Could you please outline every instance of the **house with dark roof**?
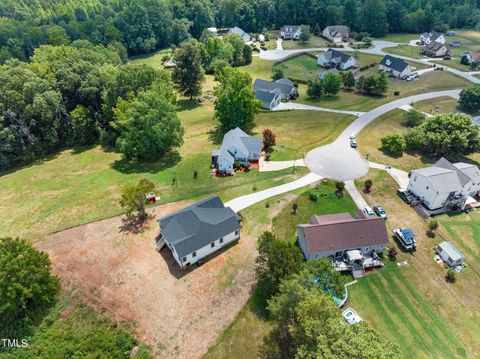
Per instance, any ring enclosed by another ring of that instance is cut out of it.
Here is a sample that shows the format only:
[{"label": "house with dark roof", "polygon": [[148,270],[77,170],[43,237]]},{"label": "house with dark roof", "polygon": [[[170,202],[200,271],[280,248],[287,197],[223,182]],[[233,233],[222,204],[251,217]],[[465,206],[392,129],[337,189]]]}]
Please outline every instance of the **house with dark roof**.
[{"label": "house with dark roof", "polygon": [[238,127],[229,131],[224,135],[221,148],[217,150],[212,151],[212,167],[217,169],[221,174],[234,174],[234,164],[237,162],[243,165],[247,164],[249,162],[258,161],[260,157],[263,146],[263,141],[261,138],[250,136]]},{"label": "house with dark roof", "polygon": [[256,79],[253,85],[254,92],[257,99],[261,101],[262,107],[270,110],[277,106],[281,100],[289,100],[298,96],[298,92],[292,81],[287,78],[282,78],[275,81],[269,81],[261,79]]},{"label": "house with dark roof", "polygon": [[386,55],[379,63],[379,70],[383,71],[389,75],[398,78],[403,79],[407,77],[411,74],[411,66],[407,62],[400,58],[395,57],[390,55]]},{"label": "house with dark roof", "polygon": [[430,32],[425,32],[420,35],[420,42],[426,45],[430,44],[430,43],[435,41],[442,44],[445,44],[446,40],[444,34],[436,31],[432,31]]},{"label": "house with dark roof", "polygon": [[462,162],[453,163],[442,157],[431,167],[418,169],[411,172],[407,190],[417,196],[424,205],[430,210],[436,210],[445,207],[454,207],[463,208],[468,197],[475,197],[480,191],[480,169],[475,165]]},{"label": "house with dark roof", "polygon": [[448,52],[448,48],[442,43],[435,41],[428,43],[423,49],[423,53],[427,56],[432,57],[441,57],[445,56]]},{"label": "house with dark roof", "polygon": [[283,40],[299,40],[301,32],[301,26],[303,25],[285,25],[281,27],[280,31],[280,35]]},{"label": "house with dark roof", "polygon": [[377,217],[372,217],[366,218],[360,213],[354,218],[348,213],[343,213],[331,215],[312,216],[309,224],[298,224],[297,231],[298,243],[304,255],[307,260],[329,257],[333,260],[344,258],[348,251],[359,251],[364,255],[370,255],[383,252],[388,241],[388,236],[384,219]]},{"label": "house with dark roof", "polygon": [[352,56],[339,51],[334,49],[329,48],[327,51],[320,53],[317,57],[317,64],[323,67],[328,68],[336,68],[342,71],[348,70],[356,66],[356,59]]},{"label": "house with dark roof", "polygon": [[211,196],[200,201],[183,209],[163,217],[158,220],[160,228],[160,235],[157,240],[157,250],[161,250],[165,245],[169,248],[174,258],[181,268],[184,269],[213,253],[232,242],[240,239],[240,217],[229,207],[226,208],[218,196]]},{"label": "house with dark roof", "polygon": [[245,43],[246,42],[250,42],[251,40],[251,36],[246,32],[242,29],[236,26],[231,28],[230,28],[227,33],[228,34],[236,34],[240,36],[241,36]]},{"label": "house with dark roof", "polygon": [[346,26],[340,25],[335,25],[333,26],[328,26],[324,29],[322,33],[324,37],[335,43],[340,43],[345,38],[349,38],[350,29]]}]

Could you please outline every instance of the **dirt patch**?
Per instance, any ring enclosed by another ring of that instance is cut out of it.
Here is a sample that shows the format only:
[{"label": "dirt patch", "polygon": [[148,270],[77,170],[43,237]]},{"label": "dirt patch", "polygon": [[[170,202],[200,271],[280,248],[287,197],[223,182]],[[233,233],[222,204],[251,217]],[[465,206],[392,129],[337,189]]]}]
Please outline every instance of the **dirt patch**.
[{"label": "dirt patch", "polygon": [[124,217],[116,217],[69,229],[52,235],[45,241],[37,243],[38,248],[49,253],[53,266],[53,271],[61,277],[64,287],[80,293],[90,303],[116,320],[133,321],[138,338],[155,348],[166,347],[156,354],[164,358],[191,358],[200,357],[223,329],[235,316],[248,298],[254,281],[253,260],[256,254],[255,239],[243,231],[239,242],[219,252],[201,267],[194,266],[187,271],[181,271],[166,247],[159,254],[155,249],[155,237],[160,233],[155,219],[184,207],[192,202],[184,201],[160,206],[150,209],[151,218],[143,228],[125,232]]}]

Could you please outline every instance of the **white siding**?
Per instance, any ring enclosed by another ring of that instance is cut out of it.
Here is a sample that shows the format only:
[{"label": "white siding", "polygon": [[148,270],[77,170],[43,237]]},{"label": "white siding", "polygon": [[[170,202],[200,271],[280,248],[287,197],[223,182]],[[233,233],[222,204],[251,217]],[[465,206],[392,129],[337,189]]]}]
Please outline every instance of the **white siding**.
[{"label": "white siding", "polygon": [[314,253],[305,256],[310,260],[322,258],[330,256],[334,258],[340,258],[345,255],[346,251],[353,250],[361,250],[365,254],[371,253],[373,250],[377,253],[382,253],[385,249],[385,245],[372,245],[368,246],[358,247],[345,248],[341,250],[333,251],[326,251]]},{"label": "white siding", "polygon": [[341,70],[347,70],[351,68],[355,67],[356,63],[356,61],[354,57],[352,55],[347,62],[346,62],[342,65],[340,67]]},{"label": "white siding", "polygon": [[419,197],[430,210],[433,210],[441,208],[444,206],[450,194],[451,193],[439,193],[431,184],[429,178],[416,173],[412,172],[410,179],[409,184],[407,189],[414,194]]}]

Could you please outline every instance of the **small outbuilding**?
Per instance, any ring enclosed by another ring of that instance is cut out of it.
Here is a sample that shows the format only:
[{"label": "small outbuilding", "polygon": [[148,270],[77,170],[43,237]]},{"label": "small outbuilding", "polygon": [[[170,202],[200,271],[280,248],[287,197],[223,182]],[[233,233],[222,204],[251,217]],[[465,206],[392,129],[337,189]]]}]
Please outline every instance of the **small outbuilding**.
[{"label": "small outbuilding", "polygon": [[465,260],[465,256],[449,241],[444,241],[437,246],[436,251],[443,261],[451,267],[462,266]]}]

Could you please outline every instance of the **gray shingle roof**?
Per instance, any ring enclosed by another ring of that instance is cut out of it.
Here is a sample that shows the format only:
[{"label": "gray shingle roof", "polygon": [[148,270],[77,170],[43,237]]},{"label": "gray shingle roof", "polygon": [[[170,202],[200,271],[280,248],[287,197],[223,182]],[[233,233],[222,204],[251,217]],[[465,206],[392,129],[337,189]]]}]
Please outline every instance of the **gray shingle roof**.
[{"label": "gray shingle roof", "polygon": [[432,166],[434,167],[423,168],[412,171],[412,173],[417,173],[421,175],[429,178],[431,184],[435,189],[441,193],[448,193],[455,192],[461,189],[462,186],[458,177],[456,171],[451,170],[443,168]]},{"label": "gray shingle roof", "polygon": [[436,167],[442,168],[454,171],[456,172],[459,180],[462,186],[463,186],[470,181],[470,178],[449,161],[443,157],[437,161],[434,165]]},{"label": "gray shingle roof", "polygon": [[444,47],[446,47],[445,45],[436,41],[432,41],[432,42],[425,46],[425,50],[429,52],[435,52],[435,53]]},{"label": "gray shingle roof", "polygon": [[329,48],[328,50],[323,53],[327,61],[336,63],[337,65],[346,63],[352,56],[339,51],[334,49]]},{"label": "gray shingle roof", "polygon": [[243,131],[238,127],[229,131],[225,134],[223,139],[221,148],[218,157],[218,161],[225,160],[232,164],[234,163],[235,159],[234,155],[228,151],[232,148],[234,148],[247,156],[251,153],[260,153],[262,149],[263,145],[263,141],[261,138],[255,137],[250,136]]},{"label": "gray shingle roof", "polygon": [[228,31],[228,34],[237,34],[242,37],[245,41],[250,41],[251,38],[249,34],[247,33],[242,29],[236,26],[232,28],[231,27]]},{"label": "gray shingle roof", "polygon": [[292,85],[283,83],[278,81],[274,82],[261,79],[256,79],[253,85],[254,91],[260,91],[269,92],[276,91],[283,94],[285,96],[289,96],[292,91],[295,87]]},{"label": "gray shingle roof", "polygon": [[390,68],[393,70],[400,72],[403,72],[405,68],[409,66],[410,65],[403,60],[403,59],[391,56],[392,55],[386,55],[380,62],[379,64]]},{"label": "gray shingle roof", "polygon": [[348,37],[349,35],[349,29],[347,26],[341,25],[336,25],[332,26],[327,26],[326,28],[332,37],[340,35],[340,36],[344,37]]},{"label": "gray shingle roof", "polygon": [[480,182],[480,169],[475,165],[467,163],[461,162],[460,162],[453,164],[455,167],[472,180],[476,182]]},{"label": "gray shingle roof", "polygon": [[269,92],[260,90],[256,90],[255,93],[256,98],[266,104],[270,104],[276,96],[278,96],[279,95],[272,92]]},{"label": "gray shingle roof", "polygon": [[180,259],[181,258],[199,249],[228,234],[240,229],[240,217],[230,208],[225,208],[222,202],[218,196],[211,196],[183,209],[161,218],[158,221],[161,228],[161,232],[167,243],[173,246]]},{"label": "gray shingle roof", "polygon": [[299,25],[286,25],[282,26],[280,31],[285,33],[288,34],[294,34],[298,29],[299,31],[300,27]]}]

